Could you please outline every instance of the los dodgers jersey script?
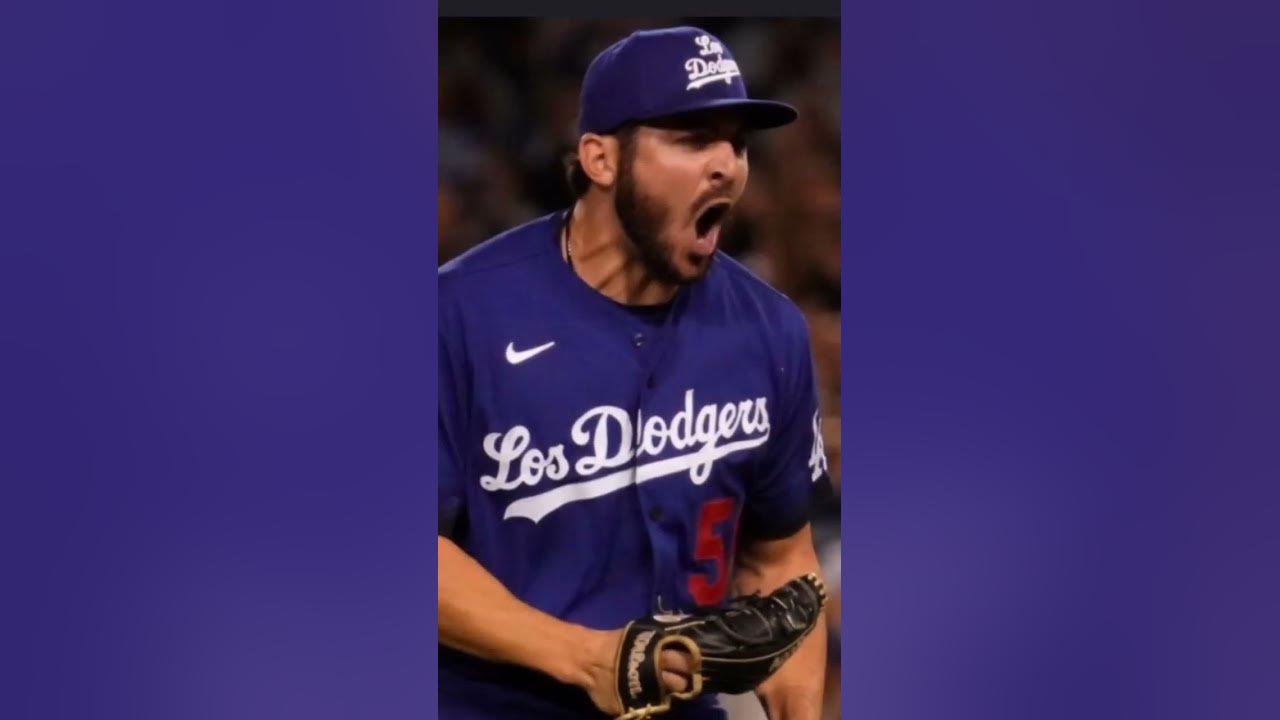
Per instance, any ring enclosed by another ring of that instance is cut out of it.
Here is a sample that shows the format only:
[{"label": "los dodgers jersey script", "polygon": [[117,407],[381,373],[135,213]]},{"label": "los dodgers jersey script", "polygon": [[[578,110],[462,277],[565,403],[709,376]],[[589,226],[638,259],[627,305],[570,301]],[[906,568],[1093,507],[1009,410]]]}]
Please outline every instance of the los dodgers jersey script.
[{"label": "los dodgers jersey script", "polygon": [[[619,628],[634,617],[720,605],[729,596],[735,549],[741,541],[787,537],[805,526],[812,489],[827,476],[806,324],[796,306],[730,259],[718,254],[706,278],[680,291],[669,307],[657,310],[622,307],[583,283],[560,254],[560,234],[568,215],[562,211],[504,233],[442,267],[439,272],[439,490],[441,530],[522,601],[561,619],[599,629]],[[585,693],[528,670],[489,663],[440,646],[441,718],[600,718]],[[723,718],[711,697],[678,706],[672,718]]]}]

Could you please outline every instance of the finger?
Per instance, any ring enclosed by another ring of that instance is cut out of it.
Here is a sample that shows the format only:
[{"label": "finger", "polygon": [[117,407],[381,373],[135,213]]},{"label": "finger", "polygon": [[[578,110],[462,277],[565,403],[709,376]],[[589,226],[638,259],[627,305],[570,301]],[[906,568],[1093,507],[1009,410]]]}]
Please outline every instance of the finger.
[{"label": "finger", "polygon": [[690,683],[687,677],[670,671],[662,671],[662,681],[665,688],[670,692],[684,692],[689,688]]},{"label": "finger", "polygon": [[676,650],[663,650],[660,656],[659,666],[665,671],[672,671],[686,675],[689,675],[693,670],[691,657],[686,653]]}]

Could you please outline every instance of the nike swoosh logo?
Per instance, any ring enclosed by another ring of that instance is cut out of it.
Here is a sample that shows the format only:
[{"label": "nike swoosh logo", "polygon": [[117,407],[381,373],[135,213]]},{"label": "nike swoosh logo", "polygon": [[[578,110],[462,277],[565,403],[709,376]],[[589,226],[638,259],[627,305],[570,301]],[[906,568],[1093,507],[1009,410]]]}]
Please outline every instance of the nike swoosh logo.
[{"label": "nike swoosh logo", "polygon": [[518,365],[549,349],[555,345],[554,341],[530,349],[521,351],[517,351],[514,347],[514,343],[509,343],[506,349],[506,360],[512,365]]}]

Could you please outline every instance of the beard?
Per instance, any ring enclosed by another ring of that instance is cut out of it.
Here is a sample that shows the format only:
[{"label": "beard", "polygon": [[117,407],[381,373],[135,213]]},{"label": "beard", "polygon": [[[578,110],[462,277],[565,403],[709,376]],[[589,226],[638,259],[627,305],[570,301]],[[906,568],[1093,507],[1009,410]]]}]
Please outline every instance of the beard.
[{"label": "beard", "polygon": [[661,230],[666,226],[669,213],[654,197],[645,194],[636,181],[631,165],[629,154],[624,151],[620,164],[618,185],[614,200],[615,211],[622,227],[633,247],[636,255],[652,278],[664,284],[674,286],[687,286],[699,280],[706,275],[712,264],[711,258],[705,259],[698,270],[692,275],[684,275],[675,262],[676,249],[673,243],[664,242]]}]

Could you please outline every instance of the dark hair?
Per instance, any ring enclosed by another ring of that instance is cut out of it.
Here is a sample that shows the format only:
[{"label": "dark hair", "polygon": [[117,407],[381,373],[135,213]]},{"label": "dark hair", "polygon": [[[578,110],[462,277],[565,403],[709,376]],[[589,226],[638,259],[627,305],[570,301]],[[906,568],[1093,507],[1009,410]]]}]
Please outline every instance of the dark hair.
[{"label": "dark hair", "polygon": [[[577,152],[575,150],[569,152],[564,159],[567,183],[574,199],[581,199],[594,184],[581,165]],[[633,124],[627,124],[612,133],[619,141],[621,157],[625,158],[630,157],[634,150],[635,139],[637,132],[637,126]]]}]

